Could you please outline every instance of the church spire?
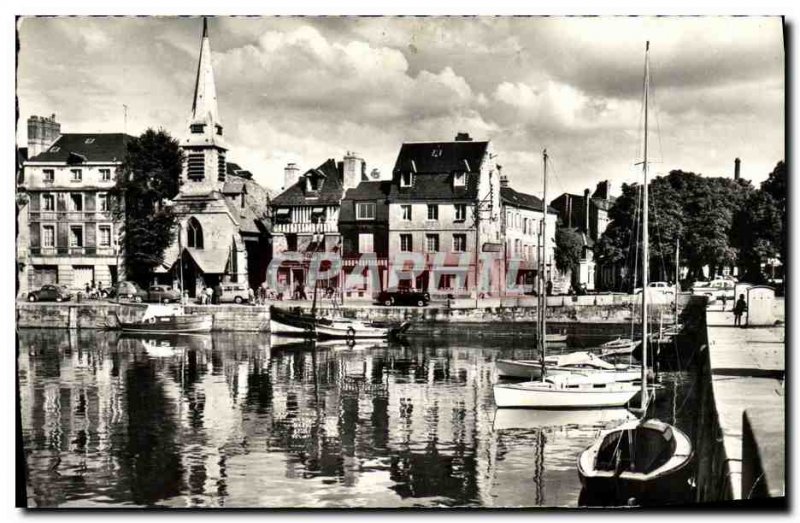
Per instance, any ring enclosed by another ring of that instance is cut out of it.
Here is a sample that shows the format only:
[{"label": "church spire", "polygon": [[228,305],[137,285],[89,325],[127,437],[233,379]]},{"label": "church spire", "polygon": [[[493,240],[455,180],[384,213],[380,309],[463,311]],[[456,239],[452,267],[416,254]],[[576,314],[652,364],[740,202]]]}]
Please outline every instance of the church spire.
[{"label": "church spire", "polygon": [[193,123],[203,123],[214,129],[219,124],[219,118],[217,104],[217,99],[211,57],[211,50],[208,32],[207,18],[203,17],[203,29],[200,54],[195,85],[191,119]]}]

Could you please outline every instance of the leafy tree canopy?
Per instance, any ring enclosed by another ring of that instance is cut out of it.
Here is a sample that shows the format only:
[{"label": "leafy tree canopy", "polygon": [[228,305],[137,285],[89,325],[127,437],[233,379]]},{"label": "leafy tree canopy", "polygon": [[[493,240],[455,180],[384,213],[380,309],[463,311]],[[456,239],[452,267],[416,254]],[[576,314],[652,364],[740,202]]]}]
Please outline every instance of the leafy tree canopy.
[{"label": "leafy tree canopy", "polygon": [[581,234],[574,228],[564,227],[560,227],[556,230],[555,243],[555,261],[557,270],[563,273],[573,269],[579,265],[583,252],[583,240]]},{"label": "leafy tree canopy", "polygon": [[115,203],[114,209],[115,217],[123,223],[123,250],[127,277],[143,285],[147,284],[153,269],[163,261],[164,252],[174,239],[176,219],[168,202],[176,196],[179,189],[183,155],[178,142],[165,131],[149,129],[140,136],[128,142],[127,151],[117,183],[111,193]]}]

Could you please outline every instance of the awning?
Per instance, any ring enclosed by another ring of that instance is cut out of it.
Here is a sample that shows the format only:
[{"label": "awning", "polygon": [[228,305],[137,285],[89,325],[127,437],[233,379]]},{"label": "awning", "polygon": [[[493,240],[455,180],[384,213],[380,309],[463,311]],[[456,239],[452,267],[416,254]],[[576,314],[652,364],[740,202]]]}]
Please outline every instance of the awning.
[{"label": "awning", "polygon": [[210,274],[224,274],[229,256],[229,249],[197,249],[188,247],[184,249],[192,258],[198,267],[203,273]]}]

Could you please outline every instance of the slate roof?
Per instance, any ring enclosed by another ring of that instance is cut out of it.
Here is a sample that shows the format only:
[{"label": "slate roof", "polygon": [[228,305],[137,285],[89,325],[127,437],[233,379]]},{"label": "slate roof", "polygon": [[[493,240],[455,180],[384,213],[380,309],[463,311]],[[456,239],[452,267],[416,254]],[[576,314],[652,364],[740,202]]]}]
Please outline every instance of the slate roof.
[{"label": "slate roof", "polygon": [[478,142],[472,141],[455,141],[451,142],[426,142],[404,143],[401,148],[393,170],[395,173],[411,171],[418,174],[435,173],[451,173],[456,171],[479,172],[481,163],[485,155],[488,145],[487,141]]},{"label": "slate roof", "polygon": [[352,200],[375,200],[388,197],[391,187],[391,181],[385,180],[380,181],[361,181],[358,186],[347,190],[343,199]]},{"label": "slate roof", "polygon": [[127,143],[135,138],[129,135],[121,133],[69,133],[62,135],[45,151],[28,160],[30,161],[57,162],[64,162],[72,158],[81,158],[85,161],[96,162],[106,162],[123,161],[127,150]]},{"label": "slate roof", "polygon": [[[311,169],[301,176],[297,182],[272,199],[272,206],[289,206],[331,204],[339,203],[343,194],[343,188],[341,176],[335,160],[330,158],[316,169]],[[308,176],[319,176],[321,185],[317,192],[307,194],[305,190],[305,181]]]},{"label": "slate roof", "polygon": [[244,192],[246,194],[245,182],[238,180],[228,181],[223,184],[222,193],[228,195],[239,195]]},{"label": "slate roof", "polygon": [[[519,192],[510,187],[501,187],[501,196],[503,203],[541,212],[543,208],[542,200],[535,196],[525,193]],[[548,213],[553,214],[558,214],[558,211],[551,206],[548,206]]]}]

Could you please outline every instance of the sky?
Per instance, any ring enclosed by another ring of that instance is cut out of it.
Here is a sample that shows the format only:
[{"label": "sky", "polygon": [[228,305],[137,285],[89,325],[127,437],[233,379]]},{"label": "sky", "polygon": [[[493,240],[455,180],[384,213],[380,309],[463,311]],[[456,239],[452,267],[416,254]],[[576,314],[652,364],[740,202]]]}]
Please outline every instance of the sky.
[{"label": "sky", "polygon": [[[654,176],[677,168],[710,176],[733,176],[734,157],[742,158],[742,176],[759,184],[784,156],[785,116],[784,42],[781,18],[735,17],[213,17],[208,22],[220,115],[229,147],[228,159],[253,172],[257,181],[278,193],[283,185],[283,166],[294,161],[303,171],[355,150],[368,165],[389,177],[402,142],[452,140],[458,132],[468,132],[475,140],[492,140],[497,162],[517,190],[542,195],[542,149],[549,150],[548,200],[565,191],[578,193],[608,179],[617,194],[622,183],[638,180],[643,139],[642,102],[646,39],[650,41],[649,154]],[[18,26],[17,94],[19,105],[18,145],[25,146],[27,117],[55,113],[63,132],[142,132],[149,127],[164,129],[177,138],[187,133],[203,21],[198,17],[22,18]]]}]

